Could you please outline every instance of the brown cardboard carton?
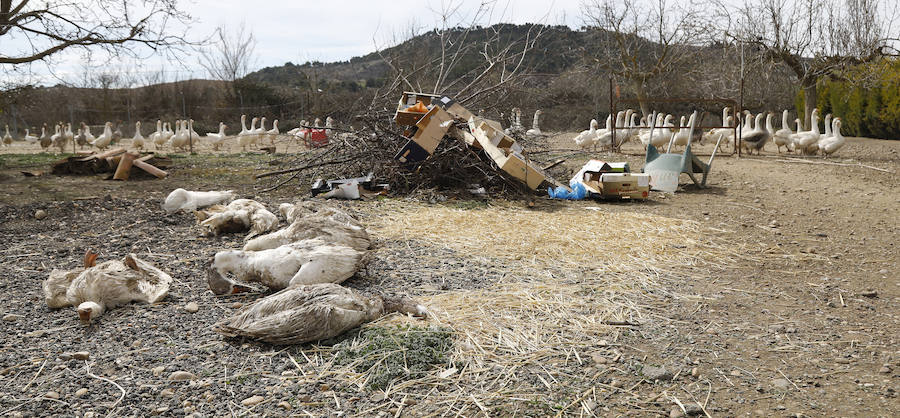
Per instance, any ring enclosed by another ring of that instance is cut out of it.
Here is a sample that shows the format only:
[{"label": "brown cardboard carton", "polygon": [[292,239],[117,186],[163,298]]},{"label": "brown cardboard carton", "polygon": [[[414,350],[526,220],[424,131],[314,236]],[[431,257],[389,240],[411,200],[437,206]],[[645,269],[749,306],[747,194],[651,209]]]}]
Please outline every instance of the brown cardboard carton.
[{"label": "brown cardboard carton", "polygon": [[649,196],[650,186],[649,182],[650,178],[649,174],[639,173],[605,173],[600,175],[601,193],[601,197],[613,197],[635,199],[647,199]]},{"label": "brown cardboard carton", "polygon": [[418,129],[411,139],[423,148],[430,154],[432,154],[446,135],[451,125],[452,120],[452,116],[436,105],[416,123]]}]

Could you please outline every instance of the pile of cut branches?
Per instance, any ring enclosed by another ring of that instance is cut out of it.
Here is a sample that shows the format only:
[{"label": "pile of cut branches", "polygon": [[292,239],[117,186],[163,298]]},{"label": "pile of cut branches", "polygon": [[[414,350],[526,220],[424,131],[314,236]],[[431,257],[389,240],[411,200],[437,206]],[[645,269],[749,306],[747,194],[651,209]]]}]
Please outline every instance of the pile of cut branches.
[{"label": "pile of cut branches", "polygon": [[[491,158],[456,138],[446,136],[430,158],[414,170],[394,158],[408,139],[403,137],[387,111],[365,113],[357,117],[365,128],[353,131],[333,129],[328,146],[311,149],[292,160],[280,163],[286,168],[258,174],[261,192],[272,191],[288,184],[308,192],[316,179],[334,179],[358,177],[373,172],[377,183],[389,183],[391,193],[395,195],[413,195],[427,191],[460,197],[473,194],[469,191],[484,188],[486,193],[494,197],[521,198],[531,193],[525,185],[498,170]],[[459,129],[469,129],[465,123],[457,123]]]}]

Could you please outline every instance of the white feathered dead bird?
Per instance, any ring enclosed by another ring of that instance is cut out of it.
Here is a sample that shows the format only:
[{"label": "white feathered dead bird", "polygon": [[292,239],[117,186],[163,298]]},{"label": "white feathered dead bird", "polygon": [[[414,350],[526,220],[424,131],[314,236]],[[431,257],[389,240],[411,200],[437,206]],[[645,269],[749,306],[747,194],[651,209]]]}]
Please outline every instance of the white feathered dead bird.
[{"label": "white feathered dead bird", "polygon": [[230,272],[238,281],[259,283],[273,289],[280,290],[291,286],[324,283],[340,283],[353,276],[367,261],[367,252],[359,251],[347,246],[327,243],[321,239],[307,239],[275,248],[258,251],[227,250],[218,252],[214,257],[208,270],[208,283],[211,290],[218,295],[238,293],[246,289],[228,277]]},{"label": "white feathered dead bird", "polygon": [[281,345],[296,344],[329,339],[392,312],[401,312],[423,317],[427,315],[425,307],[408,298],[386,297],[377,295],[365,296],[353,290],[334,284],[317,284],[319,285],[297,286],[286,289],[259,300],[246,310],[215,325],[215,331],[228,337],[245,337]]},{"label": "white feathered dead bird", "polygon": [[319,238],[329,244],[335,244],[347,246],[359,251],[364,251],[370,248],[371,240],[365,228],[351,215],[332,207],[324,207],[315,212],[307,205],[298,206],[287,204],[282,204],[279,210],[292,223],[286,227],[276,232],[254,238],[246,243],[243,249],[247,251],[257,251],[274,248],[301,240]]},{"label": "white feathered dead bird", "polygon": [[278,223],[278,217],[267,210],[261,203],[248,199],[237,199],[225,206],[215,205],[203,210],[196,211],[195,215],[204,231],[204,235],[215,236],[224,233],[250,231],[245,239],[249,240],[255,236],[274,230]]},{"label": "white feathered dead bird", "polygon": [[162,205],[163,209],[170,214],[180,210],[191,212],[207,207],[219,204],[227,204],[235,199],[235,194],[232,190],[220,191],[189,191],[179,188],[172,191],[167,197]]},{"label": "white feathered dead bird", "polygon": [[88,322],[100,316],[107,310],[133,302],[155,303],[167,296],[172,277],[147,262],[138,258],[132,253],[119,260],[110,260],[97,265],[95,262],[97,255],[89,251],[85,256],[83,268],[68,271],[53,270],[42,285],[46,303],[51,308],[61,308],[67,306],[76,306],[79,317],[82,322]]}]

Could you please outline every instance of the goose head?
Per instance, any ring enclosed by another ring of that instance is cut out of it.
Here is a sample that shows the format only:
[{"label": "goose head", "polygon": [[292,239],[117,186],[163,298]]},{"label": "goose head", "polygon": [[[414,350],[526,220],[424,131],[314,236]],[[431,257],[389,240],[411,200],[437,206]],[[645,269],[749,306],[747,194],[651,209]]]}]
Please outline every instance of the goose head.
[{"label": "goose head", "polygon": [[218,252],[211,260],[208,270],[208,284],[212,292],[217,295],[222,295],[246,292],[251,290],[243,286],[238,285],[223,275],[239,269],[243,261],[247,256],[244,252],[232,250]]},{"label": "goose head", "polygon": [[422,305],[407,297],[382,297],[384,309],[384,313],[398,312],[424,318],[428,316],[428,310]]},{"label": "goose head", "polygon": [[595,131],[598,129],[599,125],[598,121],[596,119],[592,119],[590,123],[590,131]]},{"label": "goose head", "polygon": [[841,119],[838,117],[833,119],[832,124],[832,133],[834,137],[840,137],[841,135],[840,129],[842,124]]},{"label": "goose head", "polygon": [[78,315],[81,322],[85,324],[89,324],[93,319],[98,317],[103,314],[104,310],[103,306],[95,302],[91,301],[87,301],[78,305],[77,310]]}]

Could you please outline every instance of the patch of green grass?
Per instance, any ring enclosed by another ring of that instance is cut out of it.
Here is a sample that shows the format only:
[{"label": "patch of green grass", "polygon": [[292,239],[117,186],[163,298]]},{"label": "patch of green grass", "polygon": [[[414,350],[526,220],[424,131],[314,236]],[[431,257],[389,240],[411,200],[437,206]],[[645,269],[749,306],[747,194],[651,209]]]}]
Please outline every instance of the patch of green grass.
[{"label": "patch of green grass", "polygon": [[49,164],[58,160],[71,156],[72,154],[33,153],[35,154],[0,154],[0,169],[24,168],[29,167],[49,166]]},{"label": "patch of green grass", "polygon": [[434,367],[447,363],[447,356],[453,345],[453,335],[451,330],[443,327],[428,327],[398,326],[394,328],[377,327],[369,328],[362,331],[357,338],[345,341],[335,347],[337,352],[335,363],[341,366],[351,365],[355,372],[369,374],[368,387],[374,389],[383,389],[397,381],[415,379],[426,376]]},{"label": "patch of green grass", "polygon": [[474,210],[487,209],[490,205],[488,200],[481,200],[472,199],[468,200],[458,200],[450,202],[446,205],[456,209],[469,210]]}]

